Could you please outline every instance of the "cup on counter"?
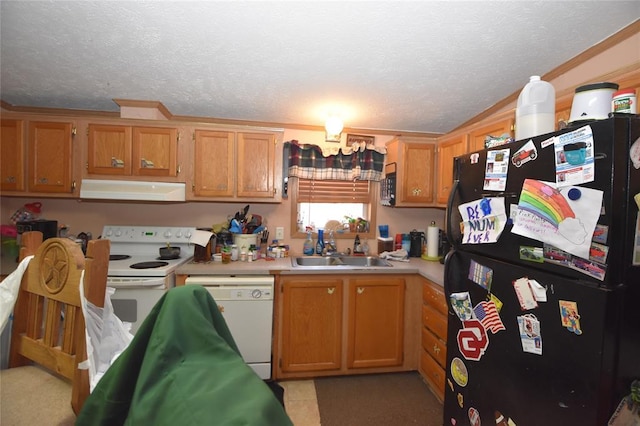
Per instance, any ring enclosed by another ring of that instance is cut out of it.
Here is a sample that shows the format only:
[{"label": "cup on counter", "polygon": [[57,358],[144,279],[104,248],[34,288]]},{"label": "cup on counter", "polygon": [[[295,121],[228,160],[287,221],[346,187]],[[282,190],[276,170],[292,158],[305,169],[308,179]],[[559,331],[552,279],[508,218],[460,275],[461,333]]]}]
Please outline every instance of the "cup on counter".
[{"label": "cup on counter", "polygon": [[378,225],[380,236],[382,238],[388,238],[389,234],[389,226],[387,225]]},{"label": "cup on counter", "polygon": [[221,255],[221,259],[223,264],[227,264],[231,262],[231,256],[232,258],[231,249],[228,247],[224,247],[222,250]]}]

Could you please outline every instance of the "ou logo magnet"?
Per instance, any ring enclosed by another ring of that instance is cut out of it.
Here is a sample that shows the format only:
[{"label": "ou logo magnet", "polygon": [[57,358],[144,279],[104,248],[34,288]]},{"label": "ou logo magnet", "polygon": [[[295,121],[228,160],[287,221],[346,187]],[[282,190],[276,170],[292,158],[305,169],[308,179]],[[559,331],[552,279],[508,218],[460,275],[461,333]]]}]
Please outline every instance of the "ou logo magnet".
[{"label": "ou logo magnet", "polygon": [[458,331],[457,338],[459,349],[462,355],[468,360],[478,361],[484,353],[488,345],[488,338],[485,330],[480,321],[473,319],[472,320],[462,321],[464,328]]}]

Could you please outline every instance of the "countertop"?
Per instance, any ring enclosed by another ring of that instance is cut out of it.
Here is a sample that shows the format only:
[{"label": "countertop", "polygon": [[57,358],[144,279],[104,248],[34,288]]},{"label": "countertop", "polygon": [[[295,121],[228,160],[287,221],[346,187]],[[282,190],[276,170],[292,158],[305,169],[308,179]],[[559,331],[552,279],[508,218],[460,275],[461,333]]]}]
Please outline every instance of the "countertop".
[{"label": "countertop", "polygon": [[411,258],[409,262],[392,261],[393,267],[339,268],[332,267],[320,268],[297,268],[292,266],[291,258],[279,258],[271,260],[260,259],[252,262],[237,261],[226,264],[219,262],[196,263],[192,261],[181,266],[175,271],[179,275],[244,275],[277,274],[287,275],[302,274],[341,274],[345,275],[369,273],[384,274],[418,274],[439,285],[443,285],[444,279],[444,266],[436,261],[427,261],[420,258]]}]

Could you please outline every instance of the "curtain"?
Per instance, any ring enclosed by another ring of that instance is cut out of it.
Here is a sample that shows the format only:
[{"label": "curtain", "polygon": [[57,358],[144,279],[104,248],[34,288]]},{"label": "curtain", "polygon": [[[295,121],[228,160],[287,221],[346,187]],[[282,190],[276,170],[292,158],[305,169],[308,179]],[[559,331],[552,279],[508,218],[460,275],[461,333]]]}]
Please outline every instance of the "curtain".
[{"label": "curtain", "polygon": [[371,149],[363,146],[347,150],[351,153],[345,153],[342,149],[332,155],[325,156],[318,145],[301,145],[295,140],[287,142],[289,150],[288,164],[289,176],[307,179],[326,180],[358,180],[379,181],[383,178],[384,154],[375,149]]}]

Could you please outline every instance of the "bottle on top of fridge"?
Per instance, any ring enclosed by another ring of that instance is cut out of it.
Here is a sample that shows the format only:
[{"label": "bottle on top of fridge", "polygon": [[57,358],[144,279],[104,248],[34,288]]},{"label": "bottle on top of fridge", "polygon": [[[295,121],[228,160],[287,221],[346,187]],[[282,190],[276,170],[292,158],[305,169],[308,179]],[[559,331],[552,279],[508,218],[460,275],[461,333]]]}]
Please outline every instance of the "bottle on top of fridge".
[{"label": "bottle on top of fridge", "polygon": [[522,90],[518,98],[516,110],[515,133],[516,141],[555,131],[555,88],[548,82],[541,80],[540,76],[531,76],[529,81]]}]

